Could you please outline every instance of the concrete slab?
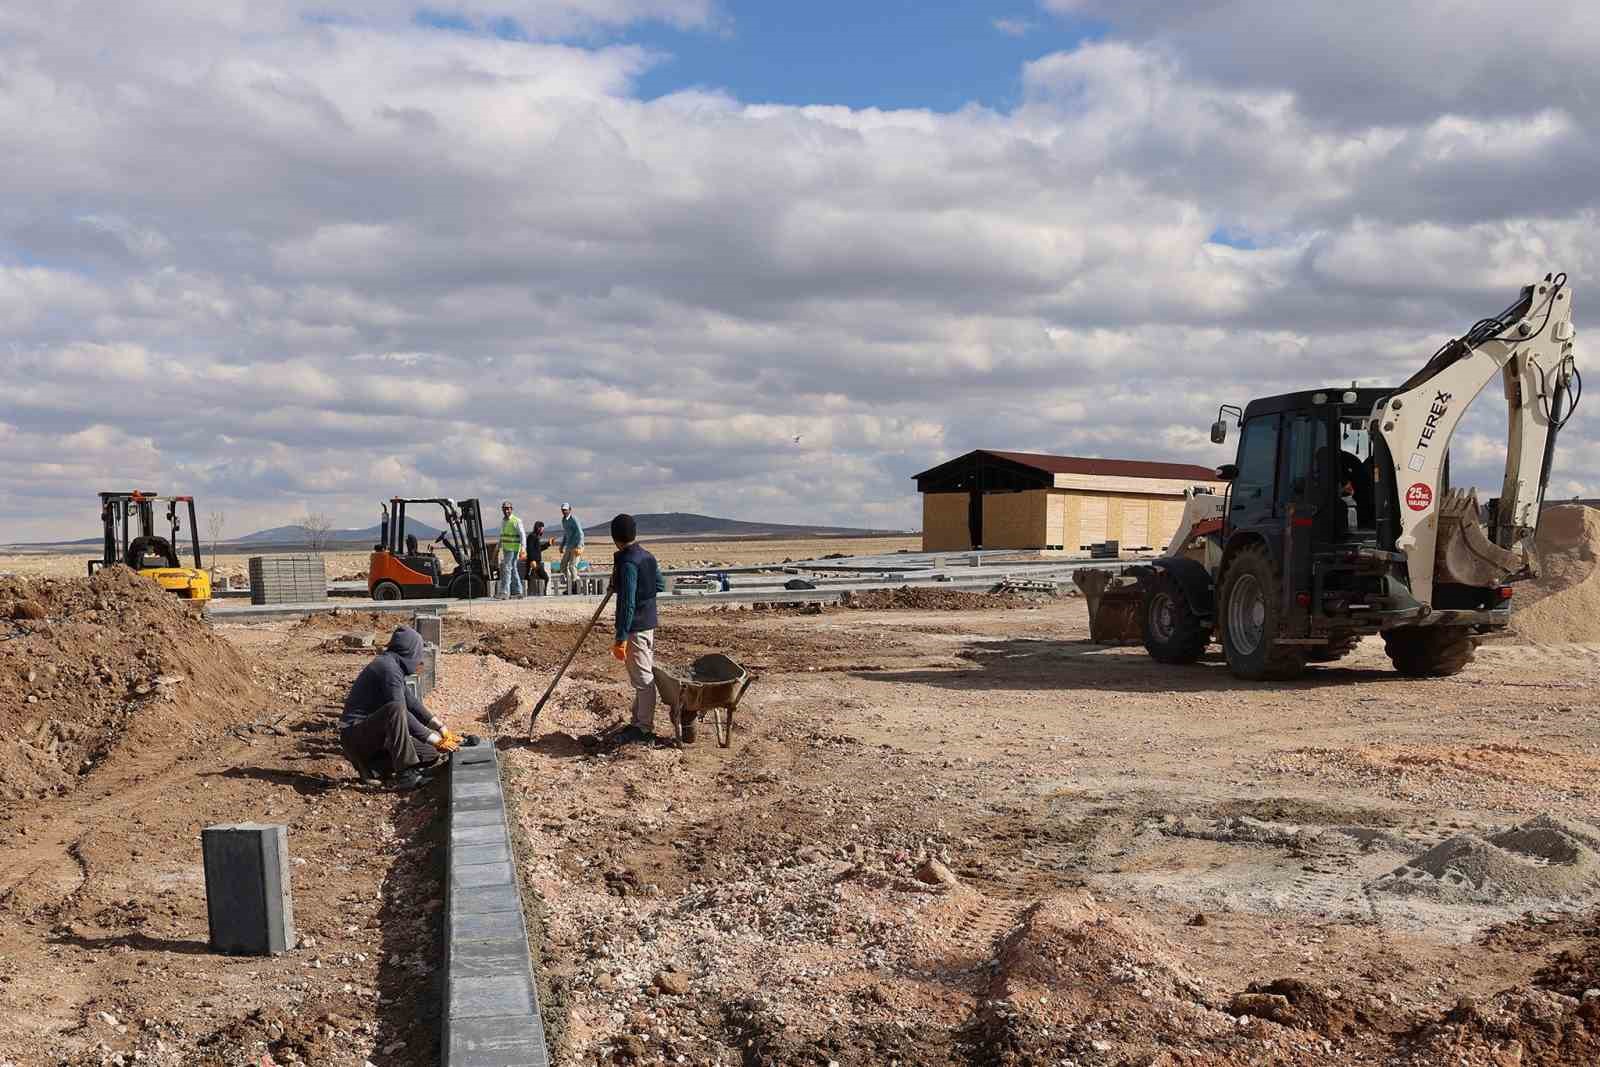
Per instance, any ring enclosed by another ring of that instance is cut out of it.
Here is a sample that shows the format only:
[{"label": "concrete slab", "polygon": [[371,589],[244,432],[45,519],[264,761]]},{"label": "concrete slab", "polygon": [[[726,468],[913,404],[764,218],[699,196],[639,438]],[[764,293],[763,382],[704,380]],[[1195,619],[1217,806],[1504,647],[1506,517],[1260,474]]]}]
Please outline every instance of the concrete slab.
[{"label": "concrete slab", "polygon": [[497,778],[479,780],[469,780],[453,779],[451,783],[451,793],[452,799],[458,798],[481,797],[500,797],[500,786]]},{"label": "concrete slab", "polygon": [[[350,601],[346,599],[339,601],[328,600],[299,603],[260,605],[230,602],[225,604],[210,602],[206,605],[205,616],[216,621],[233,621],[246,622],[267,619],[329,613],[338,610],[353,610]],[[361,604],[359,610],[410,614],[422,606],[434,612],[448,612],[453,602],[446,600],[385,601],[371,601]]]},{"label": "concrete slab", "polygon": [[444,1054],[447,1067],[548,1067],[549,1061],[545,1048],[545,1035],[539,1018],[536,1014],[530,1018],[519,1016],[447,1020]]},{"label": "concrete slab", "polygon": [[448,932],[452,951],[471,941],[500,941],[510,937],[521,938],[525,936],[520,909],[516,910],[487,912],[460,912],[451,914]]},{"label": "concrete slab", "polygon": [[453,829],[449,832],[449,842],[452,847],[457,847],[510,841],[507,828],[502,825],[466,826]]},{"label": "concrete slab", "polygon": [[450,827],[452,831],[459,827],[497,825],[504,825],[504,813],[499,805],[492,808],[470,810],[452,811],[450,819]]},{"label": "concrete slab", "polygon": [[469,845],[452,842],[451,861],[457,868],[495,863],[509,863],[511,859],[509,841],[503,840],[498,842],[489,842]]},{"label": "concrete slab", "polygon": [[495,764],[495,750],[492,744],[483,743],[475,746],[464,746],[452,754],[452,766],[486,763]]},{"label": "concrete slab", "polygon": [[464,865],[454,862],[451,874],[451,891],[480,887],[514,884],[515,874],[511,863],[505,861],[489,863]]},{"label": "concrete slab", "polygon": [[451,889],[450,911],[465,914],[484,914],[498,912],[514,912],[521,918],[521,902],[516,886],[512,882],[474,887],[461,887]]},{"label": "concrete slab", "polygon": [[448,981],[449,991],[445,1008],[452,1019],[463,1019],[521,1014],[530,1016],[535,1010],[536,1002],[531,978],[526,974],[517,974],[456,980],[453,975]]},{"label": "concrete slab", "polygon": [[471,980],[499,977],[527,977],[531,983],[531,966],[525,942],[517,941],[479,941],[453,946],[449,963],[449,980],[453,982],[466,982]]},{"label": "concrete slab", "polygon": [[497,811],[503,809],[503,801],[498,792],[491,796],[452,796],[450,806],[452,811],[463,813],[477,811],[493,810]]}]

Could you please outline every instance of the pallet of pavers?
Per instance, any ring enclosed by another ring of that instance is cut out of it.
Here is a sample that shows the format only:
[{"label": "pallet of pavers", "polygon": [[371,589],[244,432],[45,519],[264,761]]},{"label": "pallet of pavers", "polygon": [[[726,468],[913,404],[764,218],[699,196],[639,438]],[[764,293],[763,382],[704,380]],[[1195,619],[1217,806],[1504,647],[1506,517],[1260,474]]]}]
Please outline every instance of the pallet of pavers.
[{"label": "pallet of pavers", "polygon": [[326,565],[322,555],[307,553],[250,557],[248,562],[252,603],[257,605],[307,602],[324,600],[327,595]]}]

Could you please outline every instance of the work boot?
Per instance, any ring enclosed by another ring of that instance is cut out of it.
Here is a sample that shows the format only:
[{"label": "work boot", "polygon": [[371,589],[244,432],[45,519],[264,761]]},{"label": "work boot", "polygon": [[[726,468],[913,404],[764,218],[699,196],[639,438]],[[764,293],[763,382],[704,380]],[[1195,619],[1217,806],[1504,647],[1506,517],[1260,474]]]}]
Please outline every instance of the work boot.
[{"label": "work boot", "polygon": [[409,768],[393,778],[386,785],[387,790],[397,792],[414,790],[426,784],[429,779],[418,768]]},{"label": "work boot", "polygon": [[654,733],[644,730],[636,724],[629,724],[611,738],[611,746],[616,747],[637,743],[653,743],[656,739]]}]

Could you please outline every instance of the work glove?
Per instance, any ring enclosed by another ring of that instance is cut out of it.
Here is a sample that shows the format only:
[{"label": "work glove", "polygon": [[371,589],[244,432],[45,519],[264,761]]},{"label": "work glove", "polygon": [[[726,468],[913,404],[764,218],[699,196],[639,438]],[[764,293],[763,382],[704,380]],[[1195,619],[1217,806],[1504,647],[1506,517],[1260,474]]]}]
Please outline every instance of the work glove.
[{"label": "work glove", "polygon": [[626,651],[627,645],[625,640],[614,644],[611,651],[614,658],[621,662],[626,662]]},{"label": "work glove", "polygon": [[457,734],[448,727],[441,726],[440,732],[444,740],[453,742],[458,746],[464,741],[462,735]]},{"label": "work glove", "polygon": [[461,745],[461,737],[447,733],[442,735],[439,740],[433,743],[435,748],[440,752],[449,753],[456,751]]}]

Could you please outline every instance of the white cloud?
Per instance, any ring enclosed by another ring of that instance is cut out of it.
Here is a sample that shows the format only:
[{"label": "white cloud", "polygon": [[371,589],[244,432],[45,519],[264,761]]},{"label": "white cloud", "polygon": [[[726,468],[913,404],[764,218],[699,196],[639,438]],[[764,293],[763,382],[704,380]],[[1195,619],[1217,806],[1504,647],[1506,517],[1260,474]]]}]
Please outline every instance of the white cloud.
[{"label": "white cloud", "polygon": [[[1588,75],[1572,67],[1573,93],[1513,91],[1492,99],[1454,73],[1424,89],[1358,26],[1321,30],[1324,16],[1230,2],[1214,5],[1222,25],[1259,15],[1265,31],[1228,41],[1170,5],[1077,6],[1112,25],[1108,38],[1026,64],[1016,110],[925,111],[746,105],[714,87],[642,102],[632,86],[657,58],[636,47],[588,44],[582,35],[645,18],[712,27],[720,16],[705,2],[481,3],[465,11],[474,32],[428,30],[408,7],[368,0],[326,5],[333,23],[308,21],[295,3],[186,5],[172,2],[101,8],[74,4],[0,11],[0,157],[12,161],[0,210],[0,416],[11,466],[0,478],[0,518],[16,536],[79,533],[102,483],[153,480],[238,512],[314,507],[357,525],[392,491],[513,496],[534,506],[573,496],[589,510],[676,508],[783,519],[916,522],[910,474],[977,445],[1221,462],[1204,433],[1217,404],[1328,380],[1393,381],[1546,269],[1567,269],[1578,287],[1579,329],[1594,265],[1596,121],[1577,102]],[[1559,452],[1559,477],[1580,484],[1596,436],[1579,415]],[[1569,40],[1532,42],[1530,56],[1600,55],[1579,18]],[[1491,475],[1497,464],[1477,436],[1462,441],[1461,467]],[[503,41],[477,30],[511,16],[536,42]],[[1487,21],[1470,12],[1445,37],[1479,43]],[[55,442],[83,433],[83,459],[58,457]],[[1296,63],[1259,54],[1294,39]],[[1417,65],[1440,47],[1419,38]],[[1393,28],[1416,13],[1373,16]],[[1339,93],[1367,78],[1347,107]]]}]

